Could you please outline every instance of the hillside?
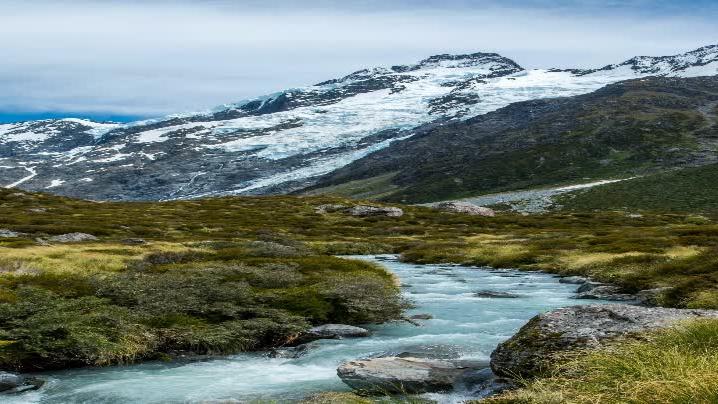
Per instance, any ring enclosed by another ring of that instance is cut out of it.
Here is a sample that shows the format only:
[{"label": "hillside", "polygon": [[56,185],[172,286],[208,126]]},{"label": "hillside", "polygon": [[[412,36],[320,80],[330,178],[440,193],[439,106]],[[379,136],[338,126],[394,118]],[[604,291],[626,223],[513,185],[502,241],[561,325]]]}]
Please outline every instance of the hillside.
[{"label": "hillside", "polygon": [[425,202],[548,185],[644,175],[671,168],[715,163],[718,158],[718,76],[693,78],[652,77],[615,83],[589,94],[572,97],[539,100],[516,103],[493,112],[463,121],[419,128],[411,138],[396,142],[387,148],[369,155],[321,179],[318,185],[310,189],[311,193],[334,193],[351,196],[358,192],[362,197],[377,197],[385,201]]},{"label": "hillside", "polygon": [[[691,77],[717,74],[718,70],[718,46],[713,45],[675,56],[637,57],[621,63],[590,70],[525,69],[513,60],[494,53],[432,56],[417,63],[360,70],[344,77],[218,107],[210,111],[174,115],[163,118],[125,124],[101,123],[78,119],[47,120],[0,125],[0,185],[98,200],[162,200],[238,194],[275,194],[298,190],[315,184],[318,178],[396,142],[437,127],[440,132],[450,121],[461,127],[464,120],[522,101],[586,94],[614,82],[652,75],[670,77]],[[405,173],[397,181],[408,184]],[[345,170],[334,178],[346,178]],[[459,193],[465,186],[448,193]],[[428,125],[418,131],[412,130],[422,125]]]}]

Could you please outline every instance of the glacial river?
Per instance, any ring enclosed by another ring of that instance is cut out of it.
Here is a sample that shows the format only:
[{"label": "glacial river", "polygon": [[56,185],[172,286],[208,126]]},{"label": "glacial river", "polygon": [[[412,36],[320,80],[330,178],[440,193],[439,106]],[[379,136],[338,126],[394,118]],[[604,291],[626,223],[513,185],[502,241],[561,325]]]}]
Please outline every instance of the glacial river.
[{"label": "glacial river", "polygon": [[[421,327],[402,322],[367,327],[374,331],[370,338],[318,341],[306,355],[295,359],[273,359],[261,354],[244,354],[195,362],[151,363],[117,367],[71,370],[41,374],[48,382],[41,390],[14,396],[4,396],[0,401],[11,403],[86,403],[90,404],[149,403],[191,403],[234,402],[274,400],[281,402],[297,400],[316,392],[349,390],[336,375],[336,368],[343,361],[389,352],[421,351],[432,350],[452,352],[463,359],[487,359],[497,344],[507,339],[537,313],[560,307],[593,302],[572,299],[577,285],[560,284],[557,277],[548,274],[445,265],[418,265],[401,263],[393,256],[364,256],[355,258],[378,262],[401,278],[404,294],[417,305],[408,314],[432,314],[433,320],[419,320]],[[474,295],[479,290],[510,292],[522,296],[518,298],[481,298]],[[469,392],[457,392],[449,395],[433,395],[429,397],[443,403],[461,402]]]}]

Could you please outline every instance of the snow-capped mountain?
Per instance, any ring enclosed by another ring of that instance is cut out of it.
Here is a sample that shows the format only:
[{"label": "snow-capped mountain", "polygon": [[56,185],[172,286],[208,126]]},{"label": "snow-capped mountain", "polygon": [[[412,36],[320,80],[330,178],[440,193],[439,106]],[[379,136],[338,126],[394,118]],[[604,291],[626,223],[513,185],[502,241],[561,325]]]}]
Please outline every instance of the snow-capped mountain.
[{"label": "snow-capped mountain", "polygon": [[127,124],[97,123],[79,119],[45,120],[0,126],[0,185],[96,199],[171,199],[215,195],[284,192],[304,188],[317,178],[412,134],[411,129],[423,124],[470,118],[520,101],[583,94],[617,81],[653,75],[688,77],[718,74],[718,46],[708,46],[682,55],[666,57],[638,57],[622,63],[592,70],[524,69],[510,59],[491,53],[433,56],[416,64],[361,70],[342,78],[224,106],[208,112],[179,115]]}]

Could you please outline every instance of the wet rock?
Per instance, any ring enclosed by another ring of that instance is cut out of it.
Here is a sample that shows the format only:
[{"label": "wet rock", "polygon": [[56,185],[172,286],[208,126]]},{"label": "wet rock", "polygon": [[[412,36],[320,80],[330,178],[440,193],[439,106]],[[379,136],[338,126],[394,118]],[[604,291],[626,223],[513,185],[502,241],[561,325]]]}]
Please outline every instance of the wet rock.
[{"label": "wet rock", "polygon": [[23,385],[26,379],[20,375],[12,373],[6,372],[0,372],[0,391],[6,391],[10,390],[15,389]]},{"label": "wet rock", "polygon": [[455,361],[406,357],[384,357],[364,360],[351,361],[343,364],[336,371],[341,380],[354,389],[367,394],[386,394],[397,393],[415,394],[429,392],[447,391],[453,389],[457,385],[462,384],[478,369],[486,368],[486,362]]},{"label": "wet rock", "polygon": [[594,348],[611,339],[671,326],[675,322],[691,318],[704,317],[718,318],[718,311],[653,308],[621,304],[591,305],[566,307],[536,316],[520,329],[512,338],[498,346],[491,355],[491,367],[497,375],[509,377],[533,377],[545,370],[553,355],[567,350]]},{"label": "wet rock", "polygon": [[495,291],[487,290],[483,290],[475,293],[475,296],[485,298],[519,298],[523,296],[516,294],[508,292]]},{"label": "wet rock", "polygon": [[77,233],[69,233],[51,237],[50,236],[49,241],[54,242],[63,243],[78,242],[91,241],[95,241],[99,239],[91,234],[75,232]]},{"label": "wet rock", "polygon": [[466,214],[476,216],[484,216],[491,217],[495,216],[495,211],[489,208],[478,206],[471,203],[466,202],[454,201],[449,201],[445,202],[441,202],[434,205],[435,209],[446,212]]},{"label": "wet rock", "polygon": [[300,344],[321,339],[333,339],[356,338],[367,337],[371,335],[370,331],[363,328],[349,325],[337,324],[327,324],[311,328],[303,333],[295,342]]},{"label": "wet rock", "polygon": [[578,299],[597,299],[613,301],[636,301],[636,295],[626,294],[618,287],[609,285],[600,285],[594,287],[587,291],[581,292],[575,297]]},{"label": "wet rock", "polygon": [[567,277],[563,277],[559,279],[559,283],[568,284],[576,284],[581,285],[586,283],[589,282],[589,279],[581,276],[569,276]]},{"label": "wet rock", "polygon": [[145,240],[141,238],[126,238],[128,239],[123,239],[121,242],[126,245],[142,245],[147,244],[146,240]]},{"label": "wet rock", "polygon": [[346,212],[352,216],[361,217],[376,216],[397,217],[401,217],[404,213],[402,209],[394,207],[378,207],[363,205],[359,205],[351,207]]},{"label": "wet rock", "polygon": [[271,358],[275,358],[292,359],[300,358],[308,353],[312,347],[312,344],[303,344],[295,347],[277,348],[270,350],[267,356]]},{"label": "wet rock", "polygon": [[382,357],[399,357],[404,358],[408,357],[412,358],[433,359],[458,359],[461,355],[461,351],[460,347],[455,345],[433,344],[426,345],[417,345],[404,347],[394,352],[389,352],[379,356]]},{"label": "wet rock", "polygon": [[417,320],[429,320],[434,318],[433,315],[429,314],[417,314],[409,317],[410,319]]},{"label": "wet rock", "polygon": [[586,281],[579,286],[576,292],[578,293],[582,293],[590,291],[595,288],[600,286],[604,286],[607,284],[596,282],[590,281]]}]

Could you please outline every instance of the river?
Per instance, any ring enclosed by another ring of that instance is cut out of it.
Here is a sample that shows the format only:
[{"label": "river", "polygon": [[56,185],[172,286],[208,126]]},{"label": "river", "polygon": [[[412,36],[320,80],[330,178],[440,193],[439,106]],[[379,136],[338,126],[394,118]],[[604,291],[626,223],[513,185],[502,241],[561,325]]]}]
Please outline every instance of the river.
[{"label": "river", "polygon": [[[463,359],[487,359],[497,344],[507,339],[537,313],[564,306],[596,302],[573,299],[576,285],[560,284],[557,277],[542,273],[447,265],[417,265],[398,262],[395,256],[362,256],[357,258],[380,263],[400,278],[404,294],[417,305],[408,314],[431,314],[433,319],[420,321],[420,328],[405,322],[368,326],[374,333],[369,338],[318,341],[307,355],[294,359],[273,359],[259,353],[238,355],[192,362],[150,363],[116,367],[77,369],[41,374],[48,382],[41,390],[2,398],[7,403],[86,403],[90,404],[147,403],[193,403],[226,400],[241,402],[248,400],[276,400],[280,402],[297,400],[318,391],[349,391],[336,375],[336,368],[342,361],[389,352],[422,351],[430,350],[451,352]],[[522,296],[518,298],[481,298],[474,295],[479,290],[510,292]],[[429,397],[443,403],[459,402],[467,396],[467,391]]]}]

